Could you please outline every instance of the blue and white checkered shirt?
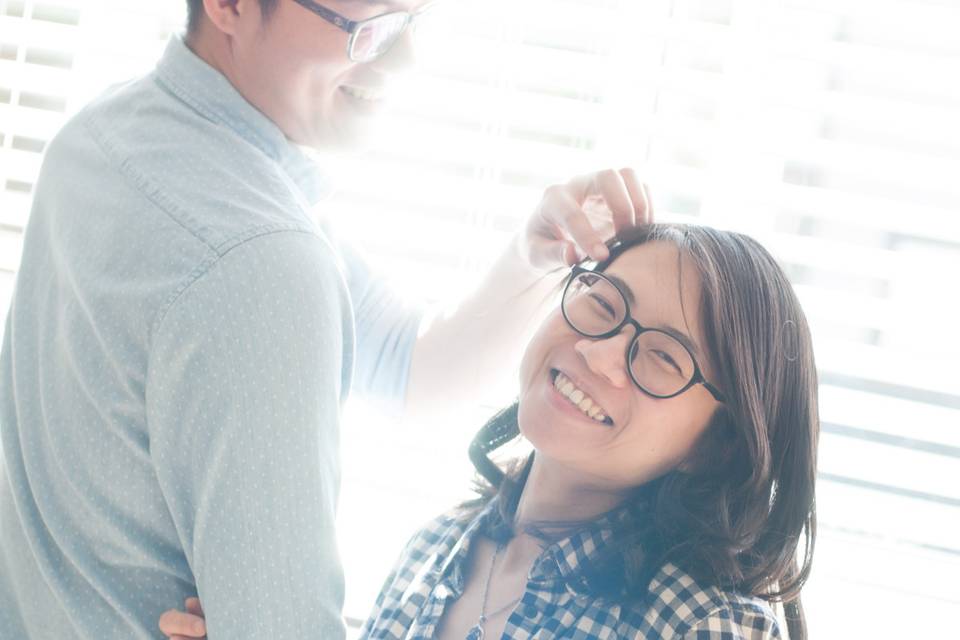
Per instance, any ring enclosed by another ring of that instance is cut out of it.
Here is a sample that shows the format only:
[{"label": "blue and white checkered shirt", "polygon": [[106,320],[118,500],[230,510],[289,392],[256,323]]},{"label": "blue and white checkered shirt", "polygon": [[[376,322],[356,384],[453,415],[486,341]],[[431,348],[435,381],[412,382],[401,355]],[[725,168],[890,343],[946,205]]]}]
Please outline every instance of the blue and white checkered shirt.
[{"label": "blue and white checkered shirt", "polygon": [[[669,562],[656,573],[650,585],[651,597],[643,604],[623,604],[599,597],[575,586],[579,581],[568,579],[612,542],[614,513],[598,520],[594,525],[546,547],[529,572],[526,591],[506,622],[503,637],[515,640],[564,638],[583,640],[622,638],[674,638],[688,640],[767,640],[782,637],[777,618],[766,601],[699,585],[685,572]],[[385,583],[360,637],[374,639],[428,639],[434,636],[447,604],[459,598],[465,587],[470,546],[477,535],[484,535],[497,508],[494,500],[472,519],[452,512],[434,519],[410,540]]]}]

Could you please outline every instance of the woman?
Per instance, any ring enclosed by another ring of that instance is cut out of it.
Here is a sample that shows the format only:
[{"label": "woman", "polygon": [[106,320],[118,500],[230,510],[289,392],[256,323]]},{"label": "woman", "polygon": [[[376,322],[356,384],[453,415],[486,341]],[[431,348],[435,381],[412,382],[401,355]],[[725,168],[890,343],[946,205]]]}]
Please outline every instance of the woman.
[{"label": "woman", "polygon": [[[701,227],[657,224],[626,230],[610,247],[610,257],[591,269],[574,266],[558,310],[547,318],[528,346],[521,365],[519,402],[493,419],[488,429],[517,430],[533,445],[533,454],[490,487],[480,498],[434,520],[411,539],[387,580],[361,635],[372,638],[783,638],[769,601],[786,600],[790,638],[806,637],[798,595],[809,572],[815,537],[814,490],[818,426],[815,369],[809,332],[802,310],[782,270],[759,244],[743,235]],[[184,633],[200,616],[170,613],[160,623],[166,634]],[[800,567],[796,562],[801,536],[805,537]]]}]

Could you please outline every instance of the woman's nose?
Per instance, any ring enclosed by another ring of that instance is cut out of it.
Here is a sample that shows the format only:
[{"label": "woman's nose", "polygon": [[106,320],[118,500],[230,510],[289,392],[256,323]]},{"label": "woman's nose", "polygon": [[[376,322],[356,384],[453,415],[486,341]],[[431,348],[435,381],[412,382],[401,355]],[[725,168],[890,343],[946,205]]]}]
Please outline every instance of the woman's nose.
[{"label": "woman's nose", "polygon": [[591,370],[596,374],[605,378],[613,385],[618,388],[626,388],[631,382],[626,367],[626,353],[632,334],[626,330],[608,339],[593,339],[585,338],[575,343],[574,348]]}]

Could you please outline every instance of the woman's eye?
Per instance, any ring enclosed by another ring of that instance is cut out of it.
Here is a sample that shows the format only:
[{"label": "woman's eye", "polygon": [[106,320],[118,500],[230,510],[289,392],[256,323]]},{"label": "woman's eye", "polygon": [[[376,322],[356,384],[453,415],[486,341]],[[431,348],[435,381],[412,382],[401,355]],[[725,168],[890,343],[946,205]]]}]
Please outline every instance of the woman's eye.
[{"label": "woman's eye", "polygon": [[591,293],[590,296],[598,306],[599,306],[611,317],[615,317],[616,315],[615,310],[611,304],[601,296],[597,294]]},{"label": "woman's eye", "polygon": [[656,350],[653,352],[657,357],[657,358],[675,370],[678,375],[683,373],[682,372],[679,366],[676,362],[670,355],[662,351]]}]

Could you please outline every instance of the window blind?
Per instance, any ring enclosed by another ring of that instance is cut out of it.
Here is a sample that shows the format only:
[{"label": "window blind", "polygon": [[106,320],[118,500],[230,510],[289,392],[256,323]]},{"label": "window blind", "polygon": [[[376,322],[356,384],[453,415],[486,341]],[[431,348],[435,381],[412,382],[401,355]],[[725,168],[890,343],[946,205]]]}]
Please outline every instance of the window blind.
[{"label": "window blind", "polygon": [[46,144],[70,115],[108,86],[149,69],[159,55],[170,32],[182,23],[183,8],[177,3],[124,2],[119,0],[61,0],[57,2],[36,2],[28,0],[0,0],[0,300],[6,310],[20,256],[20,237],[28,216],[32,192]]},{"label": "window blind", "polygon": [[[650,184],[660,219],[697,222],[749,232],[770,248],[791,277],[813,328],[821,383],[820,534],[814,572],[805,600],[814,637],[890,637],[933,634],[936,621],[960,604],[948,577],[960,561],[960,378],[953,371],[960,343],[952,333],[960,323],[960,222],[959,218],[960,116],[960,47],[955,36],[960,10],[957,0],[777,0],[530,0],[523,2],[445,2],[423,37],[418,70],[398,85],[395,104],[376,126],[366,151],[347,158],[317,155],[339,188],[323,210],[411,298],[449,299],[471,285],[536,204],[545,185],[605,166],[635,166]],[[180,3],[0,1],[0,301],[6,306],[19,258],[20,238],[44,146],[67,116],[108,84],[149,68],[184,15]],[[465,443],[492,406],[479,406],[465,412],[464,425],[401,430],[357,406],[344,437],[346,475],[341,515],[349,581],[347,615],[361,619],[401,543],[417,524],[466,495]],[[863,612],[890,611],[881,618],[853,614]],[[388,518],[389,532],[370,525]]]},{"label": "window blind", "polygon": [[[960,230],[955,213],[960,197],[954,176],[959,160],[957,83],[943,82],[960,71],[953,27],[960,23],[957,3],[858,2],[592,2],[466,3],[457,6],[449,39],[423,55],[422,72],[374,140],[373,149],[347,170],[333,211],[411,297],[433,282],[438,297],[457,295],[534,207],[544,185],[596,167],[637,166],[650,182],[660,218],[702,223],[746,231],[767,245],[787,269],[813,327],[821,384],[820,535],[813,578],[805,594],[813,637],[893,637],[921,633],[924,621],[957,606],[943,566],[957,567],[960,519],[960,383],[950,372],[960,345],[949,333],[960,317],[952,279],[960,273]],[[456,491],[437,478],[457,477],[468,434],[435,430],[418,449],[388,426],[374,438],[395,456],[403,450],[406,458],[391,467],[383,455],[365,471],[353,468],[345,497],[346,521],[362,523],[370,503],[385,505],[384,495],[419,496],[433,508],[453,502]],[[394,551],[369,559],[372,537],[355,542],[351,566],[382,566]],[[431,514],[426,507],[409,517],[410,499],[388,513],[413,527]],[[369,453],[369,435],[354,430],[345,436],[357,459]],[[911,616],[866,617],[865,612],[894,610],[905,602],[916,608]],[[392,488],[371,476],[393,468]],[[476,426],[496,408],[485,407],[476,413]],[[423,458],[440,468],[412,469]]]}]

